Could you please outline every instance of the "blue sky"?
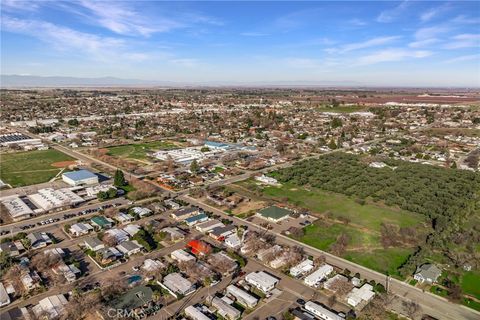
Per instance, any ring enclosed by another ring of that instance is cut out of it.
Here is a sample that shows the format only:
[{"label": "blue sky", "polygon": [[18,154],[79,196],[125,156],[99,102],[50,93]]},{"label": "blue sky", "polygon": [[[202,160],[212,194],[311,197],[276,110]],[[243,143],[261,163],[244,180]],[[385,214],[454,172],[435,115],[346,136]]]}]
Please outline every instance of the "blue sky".
[{"label": "blue sky", "polygon": [[205,83],[304,82],[327,83],[357,83],[362,85],[439,86],[480,86],[480,3],[475,1],[434,2],[430,1],[377,1],[373,2],[353,1],[289,2],[285,1],[225,2],[105,1],[82,0],[64,1],[27,1],[1,0],[2,74],[21,74],[55,76],[98,77],[111,76],[120,78]]}]

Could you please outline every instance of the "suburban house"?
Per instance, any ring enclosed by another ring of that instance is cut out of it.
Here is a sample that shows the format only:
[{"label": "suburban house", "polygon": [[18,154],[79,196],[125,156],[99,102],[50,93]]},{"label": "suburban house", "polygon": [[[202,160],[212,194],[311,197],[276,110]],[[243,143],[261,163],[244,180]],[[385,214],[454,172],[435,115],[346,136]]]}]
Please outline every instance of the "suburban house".
[{"label": "suburban house", "polygon": [[37,249],[45,247],[50,244],[52,244],[52,241],[50,237],[44,232],[34,232],[27,235],[27,239],[31,242],[30,243],[32,249]]},{"label": "suburban house", "polygon": [[295,277],[299,277],[311,271],[314,267],[313,260],[307,259],[289,269],[292,276]]},{"label": "suburban house", "polygon": [[0,243],[0,252],[4,252],[8,255],[12,257],[14,257],[19,256],[21,252],[25,250],[25,249],[19,240],[14,242],[8,242]]},{"label": "suburban house", "polygon": [[105,248],[105,246],[102,241],[95,237],[91,237],[84,240],[84,243],[87,249],[91,250],[96,252],[97,251],[101,249]]},{"label": "suburban house", "polygon": [[147,307],[152,303],[153,299],[153,291],[150,287],[144,286],[138,286],[131,289],[124,293],[113,301],[113,306],[117,309],[133,311],[133,312],[140,311],[143,307]]},{"label": "suburban house", "polygon": [[63,294],[58,294],[60,295],[55,295],[47,297],[39,301],[39,303],[32,308],[32,310],[36,317],[40,318],[42,317],[50,319],[56,319],[60,317],[65,310],[65,306],[68,302]]},{"label": "suburban house", "polygon": [[229,304],[223,300],[224,299],[218,297],[214,297],[211,302],[212,307],[214,307],[219,315],[229,320],[235,320],[240,318],[241,314],[241,312],[230,304]]},{"label": "suburban house", "polygon": [[162,229],[162,233],[163,232],[167,233],[170,237],[171,240],[174,241],[183,240],[185,237],[185,233],[178,228],[176,227],[166,227]]},{"label": "suburban house", "polygon": [[258,299],[249,293],[242,289],[234,285],[229,285],[227,288],[227,293],[232,296],[241,304],[249,308],[254,308],[258,303]]},{"label": "suburban house", "polygon": [[171,258],[179,262],[183,262],[194,261],[197,259],[194,256],[187,252],[181,249],[179,249],[172,252],[171,253]]},{"label": "suburban house", "polygon": [[431,284],[436,283],[437,280],[440,276],[442,272],[439,268],[432,264],[423,264],[422,266],[418,267],[415,274],[414,275],[414,279],[421,283],[425,282]]},{"label": "suburban house", "polygon": [[163,282],[158,282],[158,284],[168,290],[173,296],[177,297],[179,294],[185,296],[194,292],[195,291],[195,287],[189,280],[185,278],[179,273],[170,273],[163,278]]},{"label": "suburban house", "polygon": [[185,223],[189,226],[192,226],[198,223],[200,223],[208,220],[210,218],[204,213],[202,213],[197,215],[189,217],[185,219]]},{"label": "suburban house", "polygon": [[191,252],[196,255],[205,255],[210,253],[211,252],[211,248],[209,244],[203,241],[199,240],[190,240],[192,241],[188,242],[187,247],[190,248]]},{"label": "suburban house", "polygon": [[209,231],[209,236],[215,239],[215,240],[222,241],[228,236],[232,234],[236,231],[236,226],[232,224],[222,227],[217,227]]},{"label": "suburban house", "polygon": [[93,226],[87,223],[76,223],[72,225],[71,225],[69,229],[69,233],[76,237],[88,234],[89,233],[94,230]]},{"label": "suburban house", "polygon": [[307,301],[305,304],[304,308],[309,312],[315,315],[317,318],[325,320],[343,320],[346,319],[338,314],[339,313],[334,312],[320,303],[312,301]]},{"label": "suburban house", "polygon": [[134,207],[131,210],[136,216],[137,214],[139,218],[143,218],[149,216],[153,213],[150,209],[142,207]]},{"label": "suburban house", "polygon": [[131,215],[121,212],[120,212],[113,218],[116,220],[121,224],[123,224],[128,223],[133,221],[134,219]]},{"label": "suburban house", "polygon": [[227,247],[234,249],[237,249],[242,246],[240,245],[242,244],[241,240],[236,233],[234,233],[225,238],[224,242]]},{"label": "suburban house", "polygon": [[130,240],[122,242],[120,244],[115,247],[126,256],[130,256],[135,254],[140,253],[143,248],[142,244],[141,246],[136,240],[131,241]]},{"label": "suburban house", "polygon": [[189,217],[199,214],[200,212],[198,208],[190,207],[186,207],[188,208],[182,208],[177,210],[172,213],[171,214],[172,218],[173,218],[176,220],[183,220]]},{"label": "suburban house", "polygon": [[125,231],[121,229],[110,229],[105,232],[105,234],[108,234],[114,237],[118,243],[120,243],[124,241],[127,241],[130,237],[130,235]]},{"label": "suburban house", "polygon": [[324,264],[315,271],[309,275],[304,279],[304,283],[309,286],[314,287],[318,287],[318,286],[327,276],[333,272],[333,267],[327,264]]},{"label": "suburban house", "polygon": [[11,301],[9,296],[3,284],[3,283],[0,282],[0,307],[6,306],[6,305],[10,304]]},{"label": "suburban house", "polygon": [[96,217],[92,217],[91,220],[90,220],[94,228],[98,230],[103,229],[108,229],[113,227],[114,223],[114,222],[112,219],[104,217],[105,216],[94,216]]},{"label": "suburban house", "polygon": [[267,293],[274,289],[275,285],[279,282],[279,279],[263,271],[259,271],[255,272],[252,272],[246,275],[245,280],[250,284],[254,286],[258,289],[265,293]]},{"label": "suburban house", "polygon": [[347,295],[347,303],[352,306],[356,307],[362,303],[367,303],[371,300],[372,300],[375,295],[375,291],[374,293],[373,288],[370,284],[366,283],[360,288],[353,288],[351,292]]},{"label": "suburban house", "polygon": [[220,221],[213,219],[215,220],[210,220],[196,225],[195,227],[199,232],[206,233],[213,229],[217,227],[224,227],[225,225]]}]

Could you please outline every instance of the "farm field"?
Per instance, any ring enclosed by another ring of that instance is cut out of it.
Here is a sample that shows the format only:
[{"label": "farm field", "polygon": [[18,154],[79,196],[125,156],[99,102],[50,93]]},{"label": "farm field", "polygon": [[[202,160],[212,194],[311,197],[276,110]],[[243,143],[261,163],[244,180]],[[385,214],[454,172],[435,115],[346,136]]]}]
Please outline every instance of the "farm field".
[{"label": "farm field", "polygon": [[48,150],[43,150],[5,154],[0,155],[0,164],[1,168],[0,173],[0,177],[5,183],[9,184],[13,187],[25,186],[47,182],[54,177],[65,167],[72,163],[75,159],[61,152],[54,149],[50,149]]},{"label": "farm field", "polygon": [[399,276],[396,270],[415,249],[407,246],[383,248],[381,241],[381,233],[382,223],[395,225],[399,227],[413,227],[420,233],[426,232],[425,219],[422,215],[395,208],[391,208],[375,203],[369,203],[361,204],[347,196],[313,188],[305,188],[287,184],[277,187],[260,187],[251,179],[237,184],[245,194],[251,192],[249,196],[253,198],[278,201],[294,207],[308,209],[311,213],[320,218],[312,224],[305,227],[303,236],[296,236],[295,239],[325,251],[330,251],[340,235],[347,235],[349,240],[345,251],[341,256],[347,259],[383,273]]},{"label": "farm field", "polygon": [[147,153],[150,151],[154,151],[172,149],[179,147],[178,145],[172,142],[166,141],[153,141],[149,142],[134,144],[130,144],[111,147],[108,147],[108,155],[122,158],[126,159],[141,160],[145,160],[148,158]]}]

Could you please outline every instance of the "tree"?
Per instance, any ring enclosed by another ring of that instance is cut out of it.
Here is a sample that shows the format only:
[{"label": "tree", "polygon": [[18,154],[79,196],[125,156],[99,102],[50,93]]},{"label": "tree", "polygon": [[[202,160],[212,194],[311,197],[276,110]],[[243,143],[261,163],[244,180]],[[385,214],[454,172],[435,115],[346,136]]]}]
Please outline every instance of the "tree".
[{"label": "tree", "polygon": [[328,146],[329,148],[333,150],[336,149],[337,149],[337,144],[336,144],[334,139],[332,138],[329,143]]},{"label": "tree", "polygon": [[123,171],[119,170],[116,170],[114,177],[114,185],[117,187],[121,187],[126,185],[126,183]]},{"label": "tree", "polygon": [[330,287],[330,289],[340,296],[342,297],[349,293],[353,288],[353,284],[346,280],[340,279],[335,279],[332,283]]},{"label": "tree", "polygon": [[191,162],[190,166],[190,170],[193,174],[197,174],[200,169],[199,165],[196,159],[195,159]]},{"label": "tree", "polygon": [[114,235],[113,235],[109,233],[105,233],[102,239],[102,242],[109,247],[113,247],[117,245],[118,243],[118,242]]},{"label": "tree", "polygon": [[416,316],[420,313],[421,309],[420,305],[417,302],[413,301],[402,301],[402,305],[405,312],[407,316],[412,319],[416,318]]}]

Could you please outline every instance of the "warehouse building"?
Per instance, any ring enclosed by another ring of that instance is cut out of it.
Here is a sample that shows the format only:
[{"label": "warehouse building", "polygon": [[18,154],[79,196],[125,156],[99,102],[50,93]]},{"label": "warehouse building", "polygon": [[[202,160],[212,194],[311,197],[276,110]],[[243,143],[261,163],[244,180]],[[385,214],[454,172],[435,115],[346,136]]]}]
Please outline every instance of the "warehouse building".
[{"label": "warehouse building", "polygon": [[7,197],[3,199],[2,198],[2,203],[8,211],[14,221],[18,221],[29,218],[30,217],[34,214],[33,210],[21,199],[17,196],[10,196],[12,197]]},{"label": "warehouse building", "polygon": [[77,186],[90,185],[97,184],[99,183],[98,176],[87,170],[84,169],[76,171],[68,172],[62,174],[62,180],[68,184],[72,186]]},{"label": "warehouse building", "polygon": [[70,189],[66,188],[55,190],[51,188],[45,188],[37,191],[37,193],[27,196],[30,201],[37,207],[45,211],[56,209],[68,208],[79,204],[85,201],[82,197],[79,196]]},{"label": "warehouse building", "polygon": [[257,214],[257,216],[272,221],[276,223],[283,220],[288,218],[292,212],[290,210],[276,206],[271,206],[260,210]]}]

